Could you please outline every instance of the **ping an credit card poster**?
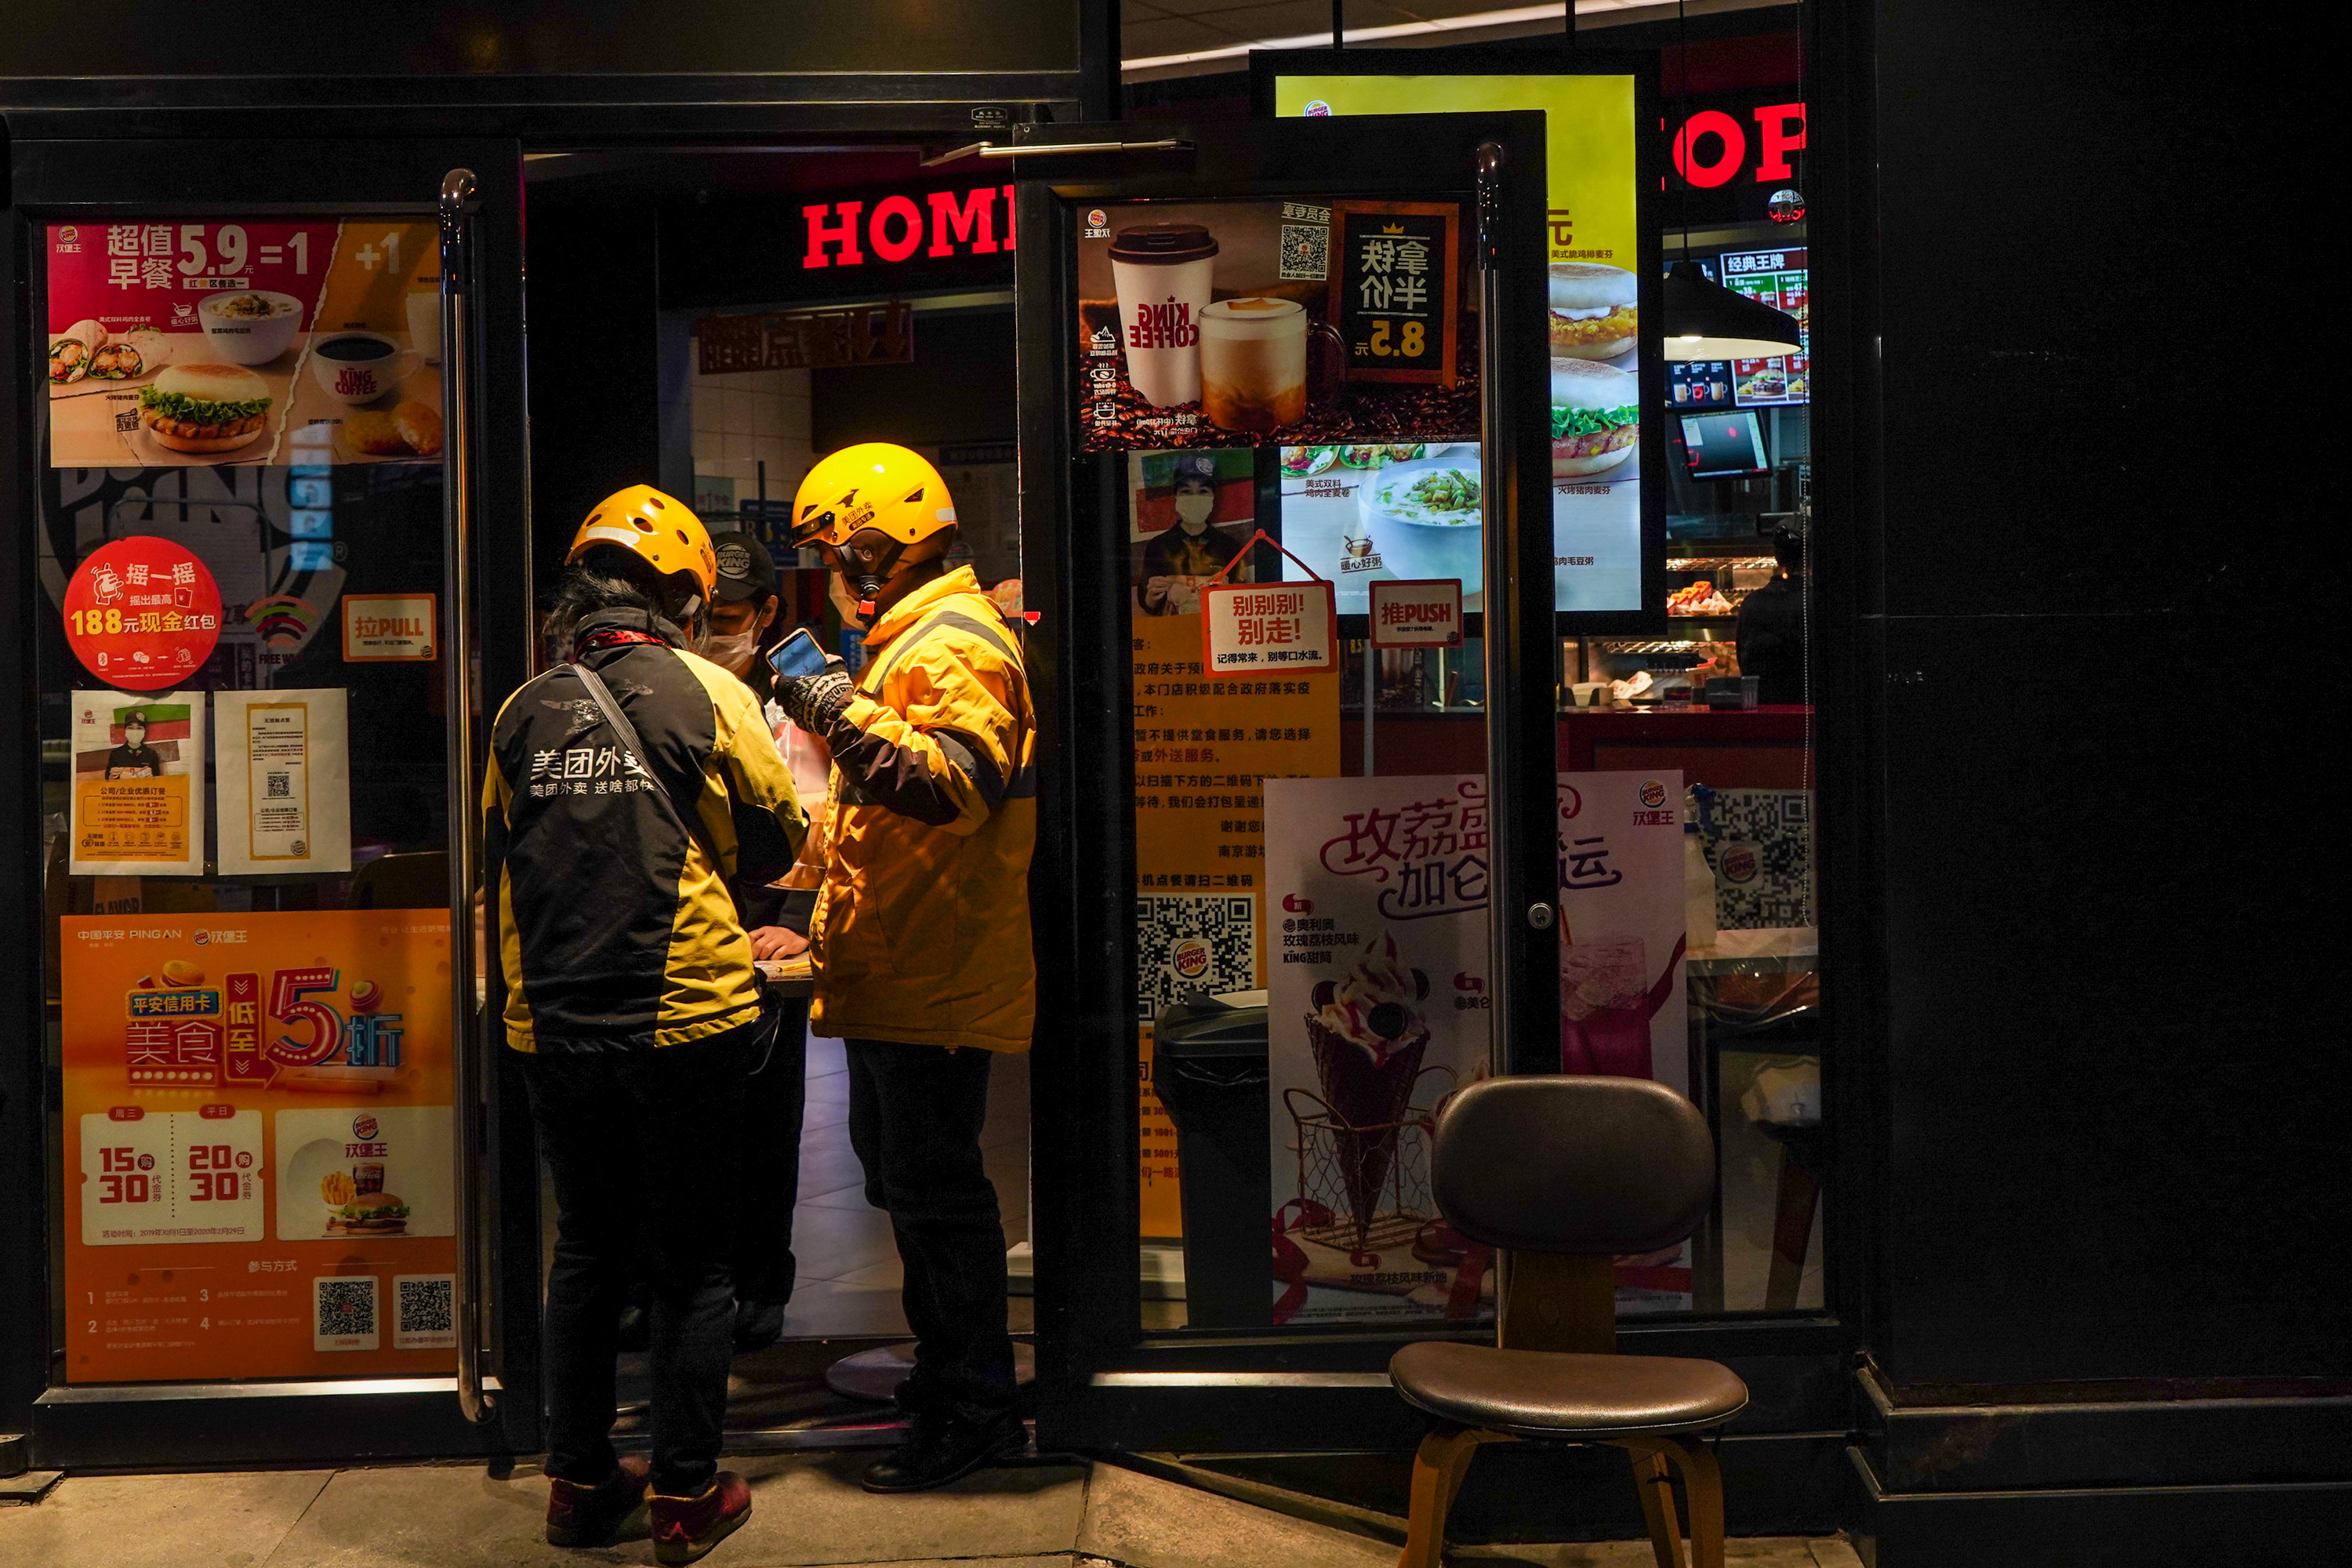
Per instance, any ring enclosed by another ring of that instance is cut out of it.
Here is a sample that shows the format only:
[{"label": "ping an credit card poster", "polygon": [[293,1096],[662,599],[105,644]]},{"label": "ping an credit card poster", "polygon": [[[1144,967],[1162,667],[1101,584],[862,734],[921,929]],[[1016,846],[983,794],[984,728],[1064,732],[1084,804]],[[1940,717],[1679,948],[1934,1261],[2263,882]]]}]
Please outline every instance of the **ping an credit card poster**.
[{"label": "ping an credit card poster", "polygon": [[441,910],[383,910],[68,918],[61,921],[67,1380],[80,1383],[444,1373],[454,1363],[449,921]]}]

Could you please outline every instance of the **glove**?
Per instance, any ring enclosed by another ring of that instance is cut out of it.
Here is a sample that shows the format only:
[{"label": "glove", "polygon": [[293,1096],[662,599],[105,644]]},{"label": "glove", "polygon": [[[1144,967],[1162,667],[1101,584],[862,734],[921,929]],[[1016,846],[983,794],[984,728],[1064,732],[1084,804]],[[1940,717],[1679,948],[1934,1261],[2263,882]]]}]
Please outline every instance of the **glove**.
[{"label": "glove", "polygon": [[773,700],[788,718],[803,731],[829,741],[855,693],[855,683],[844,667],[835,664],[813,676],[778,679],[773,689]]}]

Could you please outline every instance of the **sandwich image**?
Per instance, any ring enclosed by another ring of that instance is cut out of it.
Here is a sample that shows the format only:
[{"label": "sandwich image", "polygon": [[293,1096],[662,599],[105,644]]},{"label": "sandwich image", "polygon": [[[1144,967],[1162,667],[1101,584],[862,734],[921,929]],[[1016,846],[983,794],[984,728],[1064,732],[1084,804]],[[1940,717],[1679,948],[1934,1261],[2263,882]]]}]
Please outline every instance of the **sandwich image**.
[{"label": "sandwich image", "polygon": [[1634,450],[1639,430],[1638,380],[1634,374],[1588,360],[1554,358],[1551,363],[1551,433],[1552,473],[1556,481],[1599,473],[1620,465]]},{"label": "sandwich image", "polygon": [[330,1234],[389,1235],[404,1233],[410,1212],[409,1206],[396,1195],[383,1192],[362,1193],[348,1172],[333,1171],[320,1182],[320,1197],[331,1211],[325,1227]]},{"label": "sandwich image", "polygon": [[90,357],[89,373],[93,377],[110,380],[128,380],[153,372],[166,364],[170,357],[170,341],[164,334],[151,329],[137,329],[108,341]]},{"label": "sandwich image", "polygon": [[1636,279],[1633,273],[1614,266],[1580,263],[1553,263],[1549,269],[1549,319],[1553,357],[1608,361],[1633,348],[1638,328]]},{"label": "sandwich image", "polygon": [[251,443],[263,429],[272,400],[267,383],[257,374],[237,366],[210,363],[167,365],[139,395],[142,420],[157,444],[174,450],[198,454],[231,451]]},{"label": "sandwich image", "polygon": [[391,1235],[404,1233],[410,1211],[408,1205],[395,1195],[386,1193],[361,1194],[353,1201],[340,1207],[328,1220],[327,1229],[331,1234]]},{"label": "sandwich image", "polygon": [[69,384],[82,380],[89,374],[93,359],[106,342],[107,335],[102,326],[94,318],[73,324],[63,332],[52,335],[48,348],[49,378],[52,383]]}]

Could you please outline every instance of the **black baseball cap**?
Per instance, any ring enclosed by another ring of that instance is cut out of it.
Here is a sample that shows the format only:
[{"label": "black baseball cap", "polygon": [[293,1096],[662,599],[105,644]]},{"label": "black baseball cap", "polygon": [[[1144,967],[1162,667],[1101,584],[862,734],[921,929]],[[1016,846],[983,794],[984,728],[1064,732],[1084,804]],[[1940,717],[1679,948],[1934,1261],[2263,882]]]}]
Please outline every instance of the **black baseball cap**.
[{"label": "black baseball cap", "polygon": [[740,531],[725,531],[710,535],[717,563],[717,579],[713,595],[719,601],[733,603],[761,600],[778,592],[778,575],[772,558],[762,542]]}]

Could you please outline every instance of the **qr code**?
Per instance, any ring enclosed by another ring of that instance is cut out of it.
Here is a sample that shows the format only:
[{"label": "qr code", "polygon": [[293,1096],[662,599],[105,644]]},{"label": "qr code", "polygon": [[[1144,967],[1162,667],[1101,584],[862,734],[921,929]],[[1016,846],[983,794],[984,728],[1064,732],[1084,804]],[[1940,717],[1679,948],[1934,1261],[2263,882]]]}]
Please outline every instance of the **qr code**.
[{"label": "qr code", "polygon": [[1789,928],[1814,926],[1812,800],[1811,792],[1746,789],[1717,790],[1704,816],[1703,849],[1716,872],[1717,921],[1722,929]]},{"label": "qr code", "polygon": [[320,1351],[373,1350],[379,1347],[380,1336],[377,1308],[379,1279],[373,1276],[315,1277],[313,1280],[314,1348]]},{"label": "qr code", "polygon": [[394,1350],[454,1348],[453,1275],[398,1276],[394,1279],[395,1322]]},{"label": "qr code", "polygon": [[290,798],[290,773],[284,772],[271,772],[267,774],[267,797],[271,799]]},{"label": "qr code", "polygon": [[1149,1021],[1163,1008],[1197,991],[1216,994],[1256,986],[1255,900],[1250,895],[1139,895],[1136,921],[1139,975],[1138,1017]]},{"label": "qr code", "polygon": [[1330,230],[1327,226],[1285,224],[1281,226],[1278,275],[1282,280],[1325,280],[1328,275],[1328,247]]}]

